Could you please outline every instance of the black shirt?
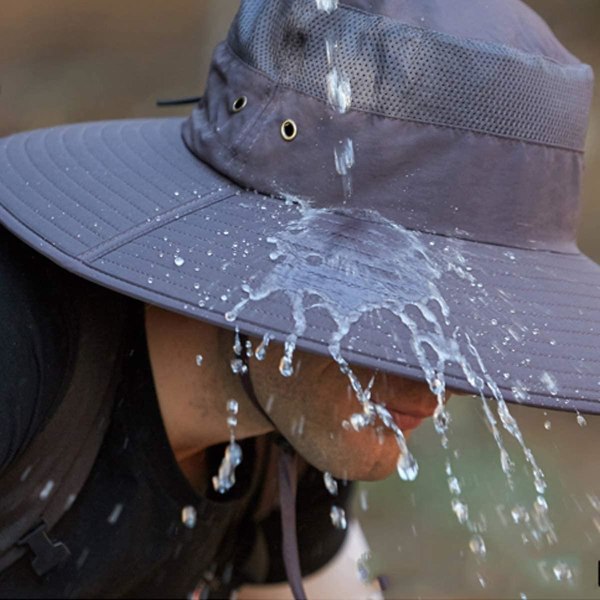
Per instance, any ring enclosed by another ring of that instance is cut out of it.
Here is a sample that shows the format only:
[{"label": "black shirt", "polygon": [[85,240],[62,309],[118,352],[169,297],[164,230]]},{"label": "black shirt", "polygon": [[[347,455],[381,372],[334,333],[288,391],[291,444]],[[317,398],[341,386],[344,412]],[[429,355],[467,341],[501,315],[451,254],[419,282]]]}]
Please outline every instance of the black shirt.
[{"label": "black shirt", "polygon": [[[270,436],[243,442],[244,460],[236,472],[237,482],[232,491],[223,496],[210,491],[201,497],[192,488],[176,463],[160,415],[147,352],[142,303],[120,299],[133,325],[107,432],[86,483],[62,518],[51,530],[51,538],[65,544],[72,555],[64,564],[41,577],[32,572],[30,555],[24,556],[0,574],[0,597],[187,597],[195,590],[213,588],[213,597],[225,597],[229,590],[245,581],[270,582],[285,579],[280,549],[280,529],[273,470],[274,444]],[[0,228],[0,496],[2,492],[2,472],[29,447],[32,439],[44,428],[58,407],[72,368],[73,333],[72,320],[75,306],[86,301],[86,288],[97,288],[60,269]],[[298,493],[298,535],[302,567],[305,574],[320,568],[334,555],[343,541],[344,533],[333,528],[328,517],[332,503],[318,471],[309,467],[301,477]],[[224,448],[218,447],[209,450],[210,467],[216,472]],[[334,502],[345,507],[350,490],[347,486]]]}]

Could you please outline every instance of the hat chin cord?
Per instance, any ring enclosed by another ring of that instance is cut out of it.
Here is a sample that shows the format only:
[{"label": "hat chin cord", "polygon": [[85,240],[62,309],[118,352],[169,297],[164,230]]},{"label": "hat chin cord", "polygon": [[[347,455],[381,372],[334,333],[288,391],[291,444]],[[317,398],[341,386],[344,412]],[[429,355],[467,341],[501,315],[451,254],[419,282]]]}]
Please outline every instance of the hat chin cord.
[{"label": "hat chin cord", "polygon": [[[276,440],[279,452],[278,457],[278,481],[280,504],[282,539],[282,551],[287,579],[293,593],[295,600],[307,600],[303,585],[300,564],[297,538],[296,523],[297,460],[297,456],[294,449],[280,433]],[[240,372],[241,381],[246,394],[255,407],[259,410],[277,431],[276,425],[257,399],[251,379],[247,356],[243,351],[242,358],[247,368]],[[247,337],[240,335],[242,347],[246,347]]]}]

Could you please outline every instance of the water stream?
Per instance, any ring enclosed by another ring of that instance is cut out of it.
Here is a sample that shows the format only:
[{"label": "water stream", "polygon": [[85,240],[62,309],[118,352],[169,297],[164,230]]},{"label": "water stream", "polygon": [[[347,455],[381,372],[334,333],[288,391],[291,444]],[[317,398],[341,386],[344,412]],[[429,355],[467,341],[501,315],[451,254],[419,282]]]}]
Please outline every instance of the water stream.
[{"label": "water stream", "polygon": [[[352,92],[350,79],[339,65],[338,57],[339,39],[333,35],[325,41],[325,49],[329,71],[326,77],[327,98],[330,106],[340,114],[344,114],[350,109],[352,101]],[[335,170],[341,179],[345,201],[349,200],[352,194],[352,175],[351,171],[355,162],[354,146],[351,138],[345,138],[340,140],[333,150]],[[316,0],[318,9],[330,14],[339,8],[337,0]]]}]

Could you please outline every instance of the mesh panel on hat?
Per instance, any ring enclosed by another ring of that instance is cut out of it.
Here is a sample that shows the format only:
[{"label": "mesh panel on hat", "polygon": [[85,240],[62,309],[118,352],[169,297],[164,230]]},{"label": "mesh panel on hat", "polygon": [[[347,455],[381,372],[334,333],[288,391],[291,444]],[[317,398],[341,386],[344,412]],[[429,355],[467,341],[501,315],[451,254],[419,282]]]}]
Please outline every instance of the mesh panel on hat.
[{"label": "mesh panel on hat", "polygon": [[507,47],[476,40],[462,39],[443,33],[407,25],[391,19],[342,6],[330,15],[318,10],[314,0],[250,0],[243,3],[229,35],[229,44],[243,60],[278,83],[323,100],[327,101],[326,78],[332,67],[327,60],[326,41],[337,42],[334,64],[352,83],[352,108],[386,116],[470,130],[578,150],[584,147],[592,85],[591,69],[586,65],[561,65],[542,56],[529,54]]}]

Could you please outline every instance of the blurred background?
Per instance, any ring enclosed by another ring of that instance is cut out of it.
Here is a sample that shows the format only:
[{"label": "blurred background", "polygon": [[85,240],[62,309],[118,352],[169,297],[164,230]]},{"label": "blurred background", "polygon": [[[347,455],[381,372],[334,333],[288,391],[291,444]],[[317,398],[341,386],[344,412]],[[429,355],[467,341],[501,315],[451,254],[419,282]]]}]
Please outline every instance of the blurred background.
[{"label": "blurred background", "polygon": [[[531,477],[516,443],[508,447],[517,464],[512,490],[500,467],[498,450],[485,423],[479,401],[463,398],[450,402],[453,420],[448,451],[443,450],[430,422],[415,433],[410,444],[422,468],[417,481],[405,484],[394,478],[382,483],[363,485],[356,498],[356,514],[361,520],[373,550],[368,563],[374,574],[383,573],[389,577],[388,598],[599,598],[598,565],[600,558],[600,469],[595,462],[600,455],[600,421],[592,416],[578,422],[575,415],[511,407],[527,442],[546,474],[552,528],[536,539],[541,527],[532,508],[535,496]],[[237,8],[237,0],[84,0],[3,0],[0,27],[0,135],[67,122],[184,114],[188,109],[155,109],[155,99],[196,95],[202,92],[213,46],[222,39]],[[600,0],[529,0],[529,4],[547,20],[561,41],[575,54],[600,72]],[[588,143],[579,244],[584,252],[600,263],[600,86],[597,87]],[[445,461],[450,460],[472,523],[485,542],[485,554],[453,513]]]}]

